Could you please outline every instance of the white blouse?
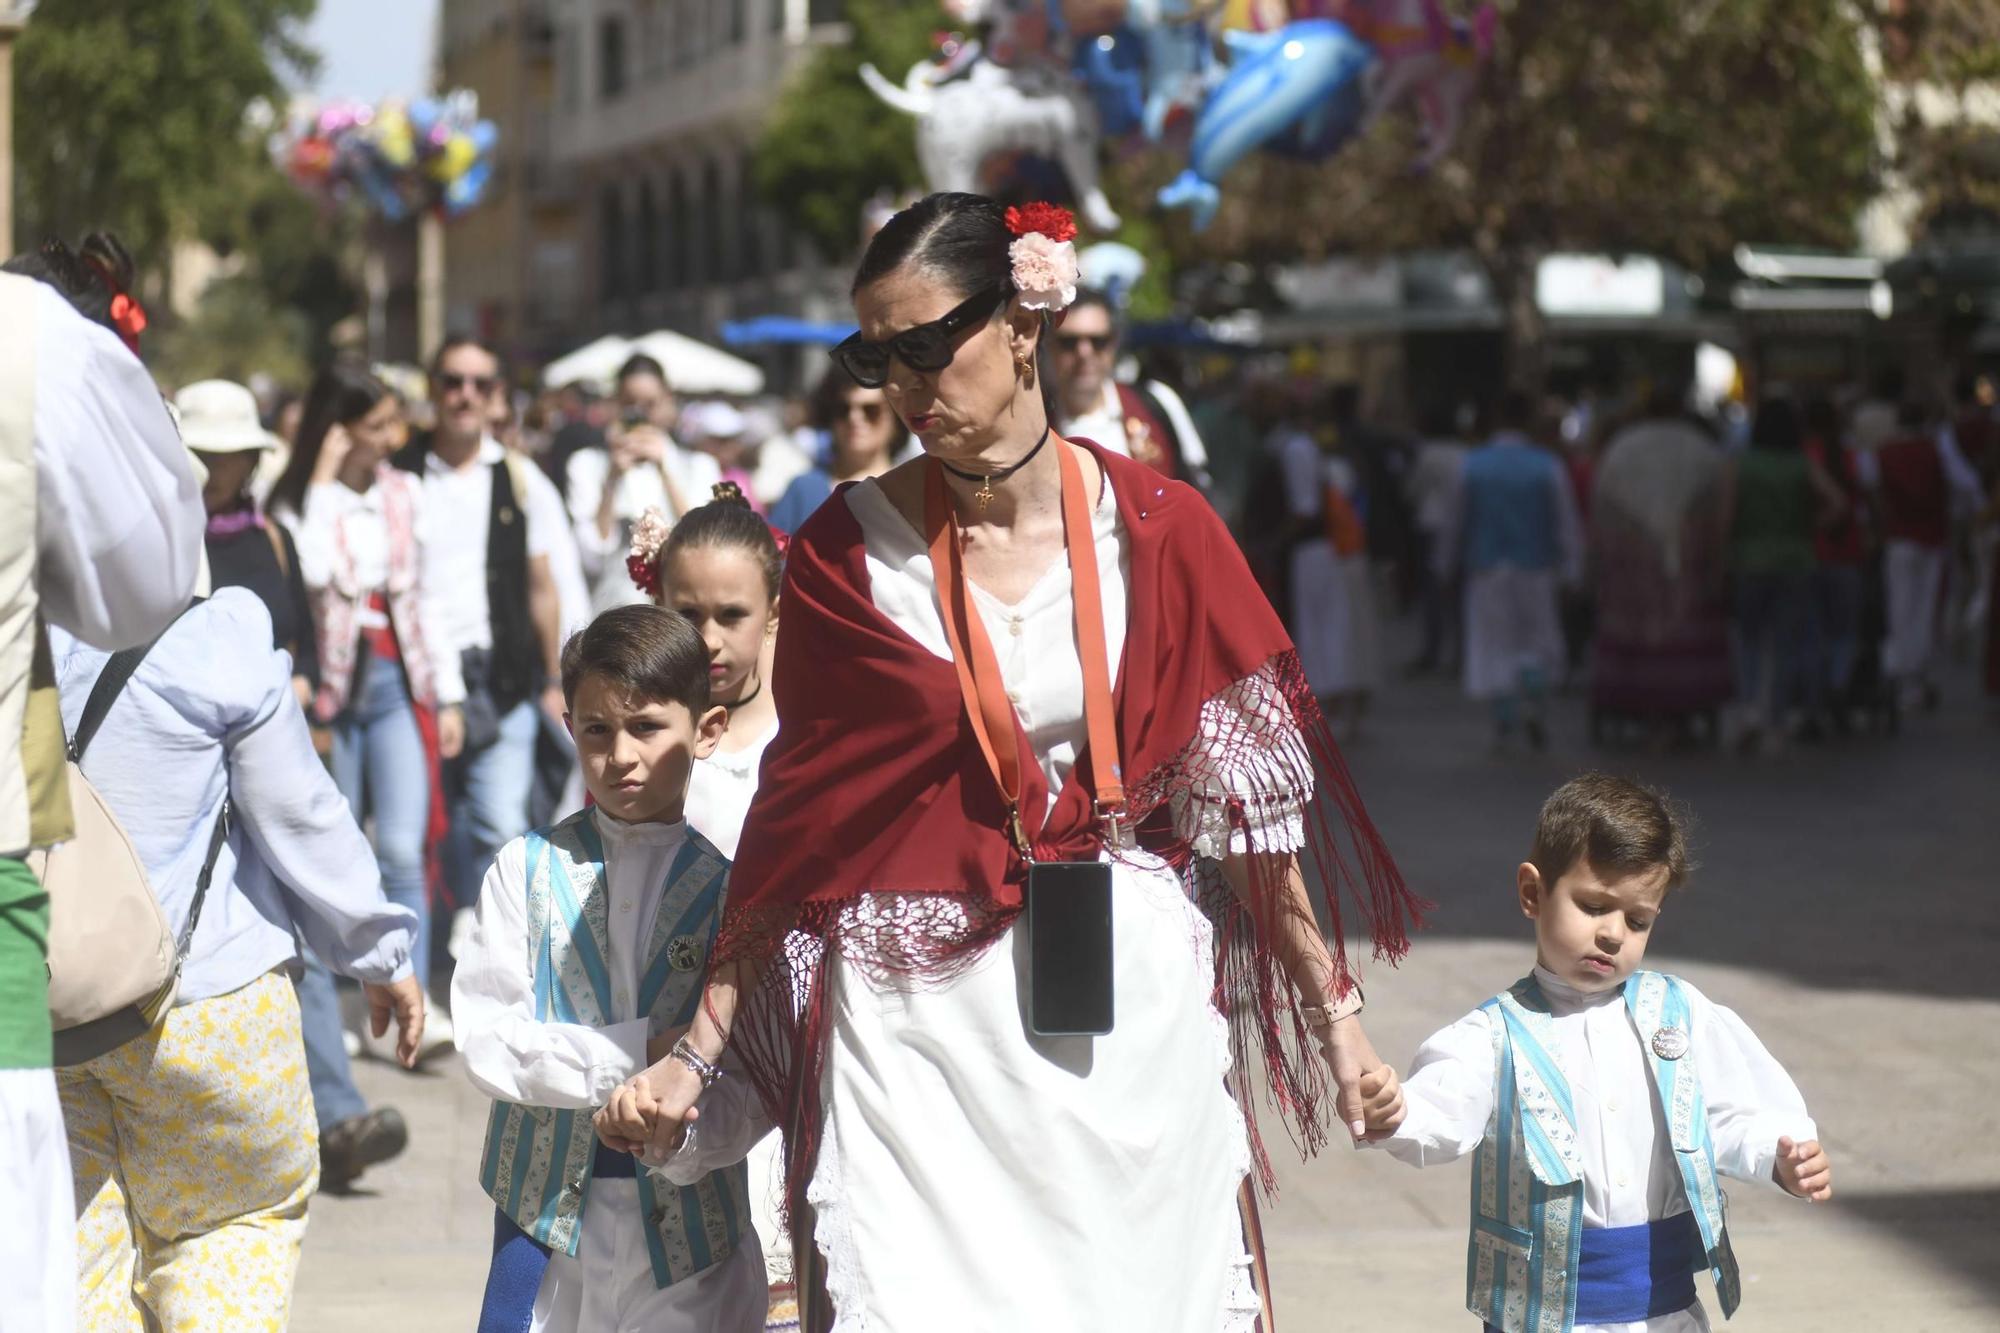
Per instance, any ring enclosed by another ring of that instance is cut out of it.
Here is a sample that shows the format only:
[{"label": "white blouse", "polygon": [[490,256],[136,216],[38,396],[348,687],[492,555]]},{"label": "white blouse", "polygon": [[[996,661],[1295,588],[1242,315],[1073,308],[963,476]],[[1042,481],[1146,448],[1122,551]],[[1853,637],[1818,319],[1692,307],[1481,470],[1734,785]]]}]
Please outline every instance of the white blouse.
[{"label": "white blouse", "polygon": [[[341,482],[312,484],[307,490],[303,515],[284,509],[275,515],[291,529],[298,552],[301,577],[309,590],[317,591],[331,584],[343,546],[352,565],[356,588],[386,591],[391,560],[385,501],[380,485],[358,492]],[[431,517],[423,485],[408,487],[414,516],[414,537],[418,547],[419,612],[424,643],[429,650],[440,704],[462,703],[465,695],[459,654],[448,647],[449,616],[438,590],[434,587],[423,552],[440,537],[438,525]],[[363,605],[356,620],[363,629],[384,627],[387,617]]]},{"label": "white blouse", "polygon": [[694,765],[685,804],[686,821],[733,862],[736,857],[745,818],[756,793],[762,758],[779,731],[774,724],[750,745],[732,752],[721,750]]}]

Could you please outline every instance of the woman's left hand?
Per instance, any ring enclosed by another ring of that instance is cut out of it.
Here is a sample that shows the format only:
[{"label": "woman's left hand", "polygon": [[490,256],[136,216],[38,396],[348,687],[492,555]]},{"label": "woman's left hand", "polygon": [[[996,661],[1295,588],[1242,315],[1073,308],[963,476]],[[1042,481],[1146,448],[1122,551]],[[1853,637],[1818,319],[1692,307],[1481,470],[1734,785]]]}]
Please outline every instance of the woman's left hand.
[{"label": "woman's left hand", "polygon": [[442,760],[448,761],[458,758],[463,749],[465,733],[463,709],[457,705],[447,705],[438,712],[438,733],[439,755]]},{"label": "woman's left hand", "polygon": [[1330,1069],[1336,1086],[1336,1106],[1339,1117],[1357,1143],[1367,1137],[1364,1095],[1361,1088],[1362,1076],[1383,1064],[1356,1014],[1339,1019],[1327,1028],[1317,1030],[1322,1054]]}]

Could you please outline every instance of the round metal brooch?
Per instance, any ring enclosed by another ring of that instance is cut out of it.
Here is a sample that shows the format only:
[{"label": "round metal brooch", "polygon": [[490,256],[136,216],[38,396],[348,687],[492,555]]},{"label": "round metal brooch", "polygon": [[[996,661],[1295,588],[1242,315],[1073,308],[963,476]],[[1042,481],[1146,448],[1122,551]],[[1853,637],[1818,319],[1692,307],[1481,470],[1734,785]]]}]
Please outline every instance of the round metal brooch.
[{"label": "round metal brooch", "polygon": [[1678,1026],[1665,1026],[1656,1031],[1651,1040],[1652,1051],[1658,1058],[1668,1061],[1677,1061],[1687,1053],[1689,1046],[1688,1033]]},{"label": "round metal brooch", "polygon": [[697,971],[702,965],[705,951],[700,940],[693,935],[684,935],[673,938],[668,947],[668,962],[675,971],[685,972]]}]

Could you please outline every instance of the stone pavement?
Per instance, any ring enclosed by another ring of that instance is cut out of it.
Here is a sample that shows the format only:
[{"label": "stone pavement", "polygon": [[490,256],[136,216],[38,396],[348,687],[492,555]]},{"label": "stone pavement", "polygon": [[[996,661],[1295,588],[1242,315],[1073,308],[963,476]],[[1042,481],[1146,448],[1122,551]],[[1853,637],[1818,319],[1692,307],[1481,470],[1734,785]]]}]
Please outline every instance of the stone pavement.
[{"label": "stone pavement", "polygon": [[[1568,776],[1596,765],[1661,781],[1696,810],[1702,870],[1662,917],[1650,962],[1680,972],[1743,1015],[1802,1086],[1834,1161],[1837,1199],[1815,1208],[1746,1182],[1731,1182],[1732,1229],[1744,1279],[1744,1306],[1729,1327],[1755,1333],[1864,1330],[1933,1333],[2000,1329],[2000,890],[2000,727],[1975,703],[1970,675],[1953,676],[1942,713],[1908,720],[1902,737],[1761,756],[1590,751],[1576,705],[1560,708],[1549,755],[1494,755],[1477,713],[1440,682],[1391,685],[1348,757],[1411,883],[1438,904],[1429,929],[1401,969],[1370,968],[1368,1029],[1387,1059],[1403,1067],[1421,1039],[1519,975],[1532,963],[1532,936],[1512,903],[1512,877],[1543,795]],[[355,1196],[315,1200],[292,1327],[306,1333],[469,1329],[477,1313],[492,1215],[474,1180],[485,1107],[450,1059],[420,1076],[364,1064],[363,1091],[402,1107],[413,1129],[409,1154],[364,1178]],[[1283,1192],[1266,1220],[1284,1330],[1474,1330],[1462,1307],[1467,1177],[1462,1167],[1417,1171],[1341,1144],[1303,1165],[1267,1117]]]}]

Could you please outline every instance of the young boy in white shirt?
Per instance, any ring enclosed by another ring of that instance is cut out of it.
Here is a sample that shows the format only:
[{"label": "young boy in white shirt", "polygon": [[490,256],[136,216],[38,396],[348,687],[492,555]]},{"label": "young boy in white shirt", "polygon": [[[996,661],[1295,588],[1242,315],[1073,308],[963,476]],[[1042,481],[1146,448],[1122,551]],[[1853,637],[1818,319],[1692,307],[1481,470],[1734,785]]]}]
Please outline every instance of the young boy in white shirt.
[{"label": "young boy in white shirt", "polygon": [[[764,1325],[767,1285],[741,1157],[763,1125],[732,1135],[723,1124],[735,1107],[703,1104],[710,1168],[683,1187],[637,1170],[634,1157],[599,1144],[590,1114],[630,1077],[668,1054],[696,1011],[726,888],[728,861],[682,817],[692,765],[712,753],[727,724],[726,710],[709,704],[709,657],[701,638],[681,616],[650,605],[610,610],[569,641],[561,662],[567,718],[595,807],[514,840],[501,850],[483,883],[470,950],[460,957],[452,988],[457,1041],[473,1083],[495,1099],[482,1156],[480,1182],[496,1203],[495,1250],[479,1326],[481,1333],[605,1333],[644,1328],[650,1333],[749,1333]],[[714,1152],[722,1141],[740,1142],[733,1158]]]},{"label": "young boy in white shirt", "polygon": [[1742,1021],[1679,978],[1638,969],[1665,897],[1687,877],[1689,864],[1683,819],[1662,792],[1595,773],[1563,785],[1543,806],[1531,858],[1516,871],[1521,908],[1536,925],[1537,963],[1533,973],[1424,1043],[1404,1084],[1386,1067],[1363,1081],[1369,1136],[1399,1159],[1421,1167],[1475,1155],[1467,1307],[1501,1333],[1693,1333],[1710,1328],[1693,1283],[1697,1270],[1711,1269],[1726,1318],[1741,1297],[1717,1174],[1774,1182],[1793,1195],[1820,1203],[1831,1196],[1831,1169],[1798,1089]]}]

